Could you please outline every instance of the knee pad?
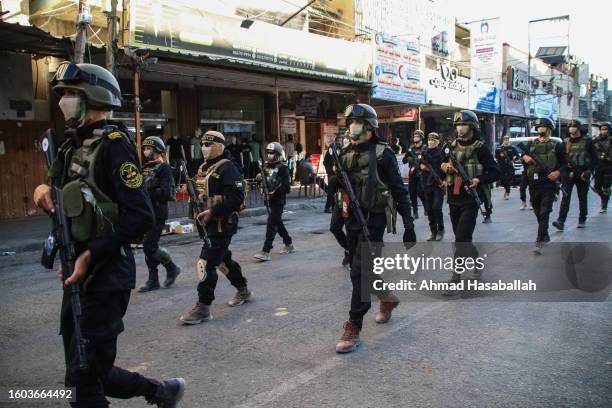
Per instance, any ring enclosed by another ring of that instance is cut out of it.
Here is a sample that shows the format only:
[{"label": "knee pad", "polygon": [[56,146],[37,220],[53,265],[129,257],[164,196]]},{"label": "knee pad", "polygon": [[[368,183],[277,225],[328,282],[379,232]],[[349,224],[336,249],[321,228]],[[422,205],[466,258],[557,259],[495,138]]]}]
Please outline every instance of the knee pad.
[{"label": "knee pad", "polygon": [[229,269],[226,263],[224,262],[223,262],[219,265],[218,269],[226,276],[228,276],[229,272]]},{"label": "knee pad", "polygon": [[199,282],[203,282],[206,278],[207,277],[206,266],[206,262],[203,258],[199,258],[196,265],[196,271],[198,279]]},{"label": "knee pad", "polygon": [[162,264],[164,265],[169,263],[170,261],[171,263],[171,257],[169,252],[164,248],[159,247],[155,253],[154,252],[154,257]]}]

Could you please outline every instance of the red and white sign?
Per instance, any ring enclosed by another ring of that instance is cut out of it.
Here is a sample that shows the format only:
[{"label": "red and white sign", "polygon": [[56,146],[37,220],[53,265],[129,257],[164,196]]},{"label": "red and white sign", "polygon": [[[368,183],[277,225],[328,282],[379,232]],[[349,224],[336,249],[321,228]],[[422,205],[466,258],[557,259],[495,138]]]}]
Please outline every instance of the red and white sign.
[{"label": "red and white sign", "polygon": [[406,106],[399,106],[395,107],[376,108],[377,112],[379,123],[391,123],[405,121],[416,121],[418,118],[418,108]]}]

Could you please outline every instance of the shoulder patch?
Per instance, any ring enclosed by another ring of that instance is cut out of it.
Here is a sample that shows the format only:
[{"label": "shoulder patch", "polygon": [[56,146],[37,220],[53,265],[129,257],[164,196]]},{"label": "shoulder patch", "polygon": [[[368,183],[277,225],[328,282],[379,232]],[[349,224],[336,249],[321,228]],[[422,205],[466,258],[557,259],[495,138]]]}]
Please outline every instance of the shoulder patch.
[{"label": "shoulder patch", "polygon": [[143,183],[143,176],[139,170],[137,165],[132,162],[125,162],[120,166],[119,173],[120,177],[124,183],[126,187],[134,189],[141,187]]},{"label": "shoulder patch", "polygon": [[111,140],[121,139],[123,136],[123,134],[119,131],[111,131],[107,136],[108,139]]}]

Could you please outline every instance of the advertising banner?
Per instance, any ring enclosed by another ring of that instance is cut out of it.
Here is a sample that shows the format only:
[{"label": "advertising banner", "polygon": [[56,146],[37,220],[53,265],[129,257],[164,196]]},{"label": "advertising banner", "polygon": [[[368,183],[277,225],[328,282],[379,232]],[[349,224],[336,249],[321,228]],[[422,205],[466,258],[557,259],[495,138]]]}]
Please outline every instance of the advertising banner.
[{"label": "advertising banner", "polygon": [[404,39],[409,39],[420,42],[422,53],[447,58],[453,55],[454,51],[455,25],[455,16],[451,13],[452,8],[448,6],[450,0],[438,0],[434,1],[420,0],[361,0],[355,2],[356,23],[355,34],[360,35],[372,32],[385,32],[390,35],[395,35]]},{"label": "advertising banner", "polygon": [[528,107],[527,95],[525,93],[512,90],[505,90],[503,93],[503,100],[501,106],[501,113],[504,115],[519,117],[523,118],[527,117]]},{"label": "advertising banner", "polygon": [[374,62],[372,80],[372,98],[410,104],[423,104],[425,100],[425,91],[421,79],[421,74],[425,57],[420,52],[420,46],[418,41],[406,41],[377,32],[374,43]]},{"label": "advertising banner", "polygon": [[531,103],[531,115],[535,117],[543,117],[551,119],[554,122],[556,122],[558,117],[558,97],[554,94],[548,94],[543,91],[539,89],[535,89],[535,94],[532,98]]},{"label": "advertising banner", "polygon": [[462,108],[468,108],[469,104],[468,94],[469,86],[469,79],[459,76],[456,68],[445,64],[441,64],[438,70],[425,69],[423,75],[424,82],[426,85],[426,102],[432,104]]},{"label": "advertising banner", "polygon": [[498,114],[500,110],[500,89],[488,83],[470,80],[469,96],[469,109],[478,111]]},{"label": "advertising banner", "polygon": [[502,46],[499,34],[499,19],[490,19],[474,22],[470,24],[470,34],[471,56],[470,60],[471,76],[474,80],[482,81],[501,85],[502,57]]},{"label": "advertising banner", "polygon": [[368,44],[347,41],[286,28],[260,21],[255,21],[247,28],[242,28],[243,18],[214,14],[199,6],[197,2],[140,0],[132,0],[130,6],[130,26],[129,45],[133,47],[161,50],[171,52],[207,56],[212,59],[249,64],[281,71],[288,71],[347,80],[368,80],[368,72],[372,59],[372,50]]}]

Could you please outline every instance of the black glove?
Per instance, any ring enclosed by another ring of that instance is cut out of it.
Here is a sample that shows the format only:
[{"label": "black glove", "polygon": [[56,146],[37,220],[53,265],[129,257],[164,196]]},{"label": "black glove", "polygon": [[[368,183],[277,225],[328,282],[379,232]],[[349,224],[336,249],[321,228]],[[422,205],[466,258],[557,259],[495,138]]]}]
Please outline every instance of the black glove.
[{"label": "black glove", "polygon": [[414,226],[411,221],[409,224],[405,224],[404,227],[403,240],[402,240],[406,249],[408,250],[413,247],[416,243],[416,235],[414,230]]}]

